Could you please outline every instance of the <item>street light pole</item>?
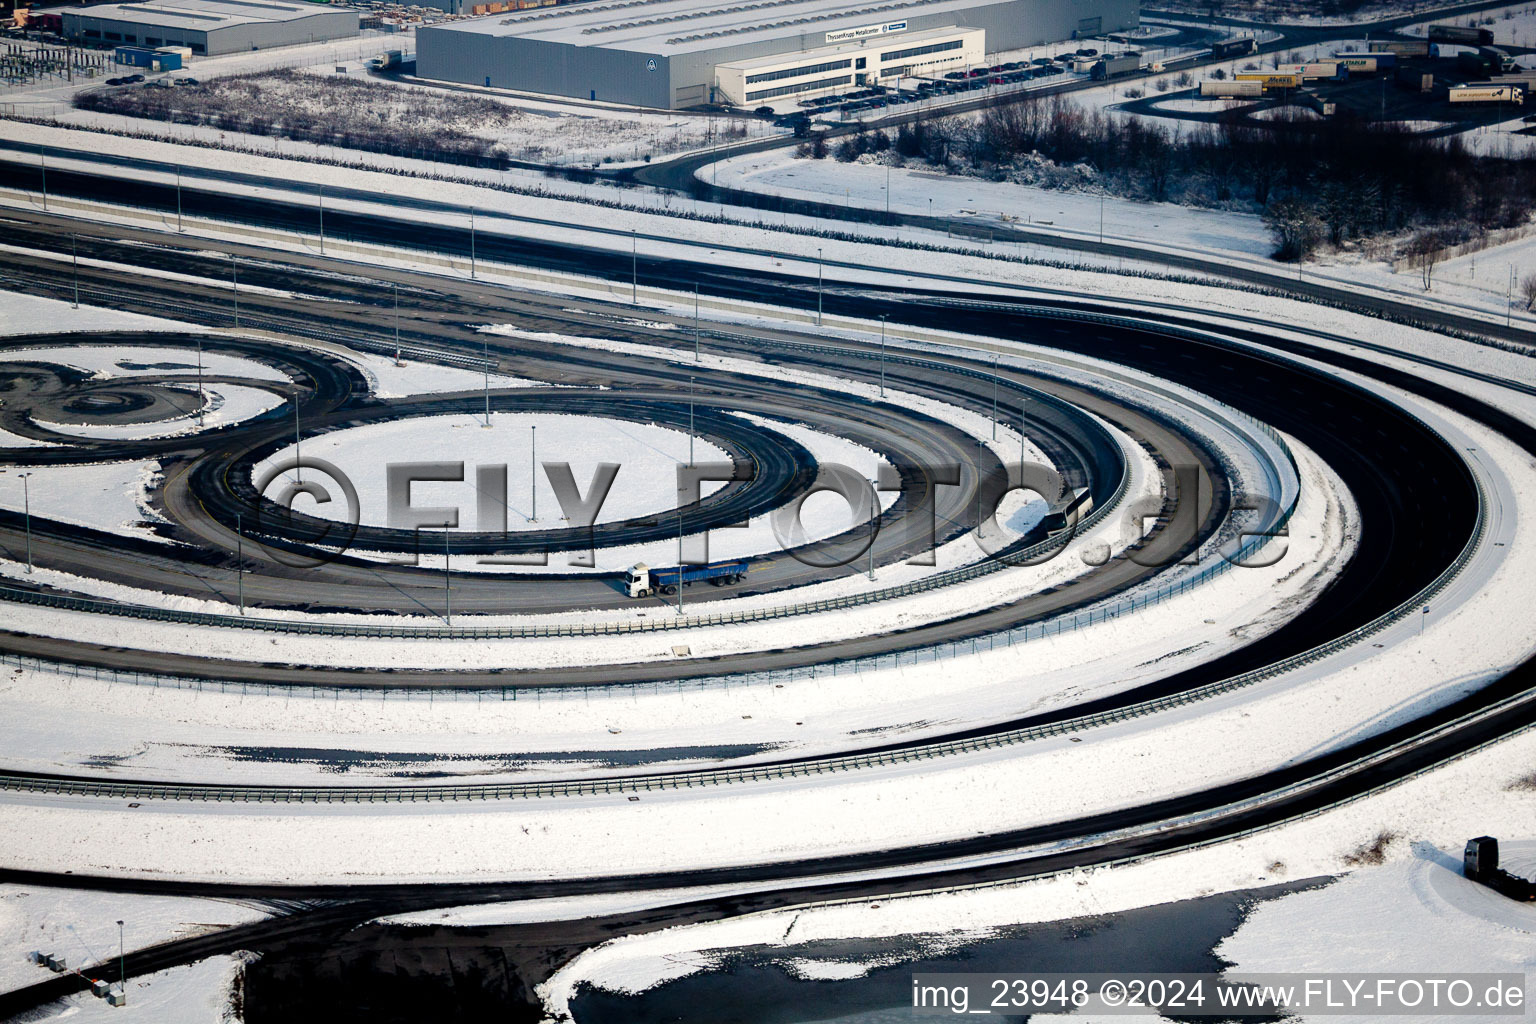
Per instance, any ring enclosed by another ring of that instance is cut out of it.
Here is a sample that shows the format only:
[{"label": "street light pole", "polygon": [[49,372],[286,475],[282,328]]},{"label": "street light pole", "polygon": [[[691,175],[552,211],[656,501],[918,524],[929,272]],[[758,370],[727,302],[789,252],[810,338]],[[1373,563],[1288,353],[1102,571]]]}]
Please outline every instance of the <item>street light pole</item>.
[{"label": "street light pole", "polygon": [[198,424],[201,429],[204,424],[204,412],[206,405],[206,399],[203,381],[203,353],[201,337],[199,334],[197,341],[197,374],[199,403],[198,412]]},{"label": "street light pole", "polygon": [[392,286],[394,305],[394,336],[397,358],[398,359],[400,349],[399,316],[398,283],[392,281]]},{"label": "street light pole", "polygon": [[450,523],[444,522],[444,541],[445,563],[444,569],[445,577],[445,624],[451,627],[451,579],[450,566],[449,533]]},{"label": "street light pole", "polygon": [[243,586],[243,527],[241,514],[236,514],[237,549],[237,595],[239,614],[244,615]]},{"label": "street light pole", "polygon": [[121,1005],[126,1005],[126,980],[125,957],[125,948],[123,930],[124,924],[124,920],[117,920],[117,924],[119,928],[120,938],[120,979],[119,986],[122,999]]},{"label": "street light pole", "polygon": [[868,569],[868,579],[872,582],[876,580],[874,565],[874,553],[878,527],[878,521],[880,513],[876,480],[870,480],[871,487],[872,503],[870,534]]},{"label": "street light pole", "polygon": [[30,472],[19,474],[23,482],[24,490],[24,517],[26,544],[26,570],[28,574],[33,573],[32,544],[30,530],[30,516],[29,477],[33,474]]},{"label": "street light pole", "polygon": [[1028,399],[1024,398],[1021,403],[1020,451],[1020,462],[1021,472],[1024,465],[1026,456],[1027,430],[1027,405]]},{"label": "street light pole", "polygon": [[822,248],[818,247],[818,283],[817,324],[819,327],[822,323],[823,301],[823,252]]},{"label": "street light pole", "polygon": [[483,336],[483,355],[485,406],[485,421],[484,426],[488,430],[491,426],[489,392],[489,367],[490,363],[488,355],[488,342]]},{"label": "street light pole", "polygon": [[302,483],[302,457],[301,448],[299,397],[299,388],[295,387],[293,396],[295,428],[295,464],[296,482]]},{"label": "street light pole", "polygon": [[992,440],[996,440],[998,420],[998,392],[999,388],[998,355],[994,353],[994,360],[992,376],[993,388],[992,433]]},{"label": "street light pole", "polygon": [[886,368],[885,358],[886,354],[886,322],[888,314],[879,314],[881,325],[880,364],[880,379],[879,394],[881,398],[885,398]]},{"label": "street light pole", "polygon": [[537,522],[536,488],[537,482],[536,431],[536,423],[531,428],[530,465],[531,474],[530,481],[531,514],[528,522]]}]

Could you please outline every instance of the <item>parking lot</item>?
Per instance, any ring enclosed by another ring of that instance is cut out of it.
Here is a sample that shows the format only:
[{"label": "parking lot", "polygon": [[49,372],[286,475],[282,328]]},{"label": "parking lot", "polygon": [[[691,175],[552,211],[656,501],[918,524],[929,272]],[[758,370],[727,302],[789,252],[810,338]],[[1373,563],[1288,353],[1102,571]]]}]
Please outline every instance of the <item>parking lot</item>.
[{"label": "parking lot", "polygon": [[770,107],[758,108],[757,113],[763,116],[776,116],[780,123],[789,123],[814,114],[851,114],[1000,86],[1017,85],[1066,74],[1076,64],[1083,71],[1082,64],[1091,62],[1099,56],[1097,49],[1085,47],[1074,51],[1066,51],[1054,57],[1040,57],[1030,61],[1016,61],[952,71],[936,78],[903,78],[899,87],[872,85],[850,92],[801,99],[797,104],[801,113],[782,114]]}]

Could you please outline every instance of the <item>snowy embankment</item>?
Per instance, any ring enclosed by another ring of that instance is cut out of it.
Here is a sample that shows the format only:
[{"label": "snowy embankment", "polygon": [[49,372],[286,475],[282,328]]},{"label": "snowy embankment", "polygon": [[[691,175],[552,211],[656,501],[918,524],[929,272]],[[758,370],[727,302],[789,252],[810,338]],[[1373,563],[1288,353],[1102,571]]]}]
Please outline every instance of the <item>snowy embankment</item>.
[{"label": "snowy embankment", "polygon": [[[779,964],[798,976],[858,977],[879,966],[937,956],[1031,925],[1082,918],[1095,921],[1118,912],[1269,884],[1341,874],[1334,884],[1259,903],[1215,952],[1231,964],[1226,975],[1262,972],[1396,972],[1441,977],[1458,972],[1526,973],[1525,1002],[1536,1000],[1536,908],[1511,902],[1460,875],[1460,849],[1466,838],[1486,832],[1489,822],[1502,822],[1504,835],[1536,835],[1536,796],[1517,784],[1536,757],[1536,733],[1527,733],[1368,799],[1229,843],[1125,865],[1059,873],[1030,881],[963,888],[923,895],[785,909],[617,938],[580,954],[538,988],[549,1021],[563,1018],[581,987],[632,995],[687,975],[721,969],[739,949],[780,950]],[[435,923],[486,926],[523,917],[521,903],[437,911]],[[824,950],[843,939],[907,940],[882,944],[913,951],[878,960],[830,959]],[[550,921],[615,912],[601,897],[545,913]],[[1361,852],[1389,834],[1384,864],[1361,863]],[[1529,873],[1532,841],[1502,844]],[[670,903],[670,894],[651,893],[652,904]]]},{"label": "snowy embankment", "polygon": [[[1260,215],[1203,209],[1165,202],[1154,203],[1097,194],[1089,189],[1075,192],[955,175],[914,166],[890,167],[874,162],[801,159],[784,150],[728,159],[699,172],[737,189],[824,203],[830,197],[871,211],[966,219],[984,230],[989,224],[999,231],[1019,229],[1071,239],[1135,245],[1146,249],[1152,264],[1160,251],[1221,262],[1272,275],[1280,287],[1296,274],[1268,258],[1275,245]],[[1434,286],[1427,294],[1417,273],[1397,273],[1390,262],[1351,251],[1319,256],[1302,270],[1304,278],[1355,291],[1373,292],[1462,312],[1503,318],[1509,303],[1502,276],[1488,275],[1480,288],[1437,271]],[[1472,149],[1497,148],[1510,140],[1529,143],[1536,137],[1510,135],[1525,123],[1515,122],[1463,136]],[[1495,245],[1481,254],[1487,266],[1524,266],[1519,248]],[[1026,244],[997,242],[988,246],[1000,252],[1049,258],[1049,250]],[[1530,315],[1515,295],[1514,318]]]},{"label": "snowy embankment", "polygon": [[[614,193],[602,186],[571,186],[570,199],[511,195],[461,183],[424,181],[379,172],[313,165],[304,174],[325,184],[378,191],[382,202],[338,205],[441,225],[446,215],[415,211],[381,199],[389,195],[459,203],[482,212],[481,229],[522,237],[564,240],[628,253],[636,230],[641,255],[663,258],[706,258],[707,262],[816,277],[819,252],[834,278],[951,290],[976,295],[996,286],[1012,293],[1048,294],[1096,289],[1128,300],[1173,301],[1198,308],[1265,312],[1272,322],[1290,322],[1311,305],[1216,287],[1128,277],[1113,273],[1120,261],[1093,257],[1073,257],[1078,269],[1035,266],[959,253],[934,254],[887,243],[904,242],[988,252],[1007,259],[1028,252],[1012,243],[954,242],[938,231],[865,225],[850,229],[867,241],[845,241],[773,230],[767,216],[692,201],[625,193],[622,201],[651,209],[605,209],[598,230],[569,226],[592,223],[592,208],[581,200],[612,201]],[[311,193],[292,188],[292,163],[271,158],[204,152],[150,142],[126,142],[127,150],[170,164],[228,167],[270,176],[272,184],[258,188],[203,182],[199,186],[236,194],[290,194],[311,203]],[[1393,276],[1386,267],[1381,283],[1393,297],[1504,321],[1503,299],[1452,291],[1449,285],[1426,294],[1404,275]],[[468,275],[468,262],[335,242],[332,247],[359,261]],[[519,272],[482,264],[481,274],[567,295],[586,291],[617,296],[620,288],[571,275]],[[1338,287],[1379,291],[1367,266],[1346,264],[1334,269],[1310,268]],[[111,222],[165,224],[164,216],[74,203],[82,215]],[[79,133],[28,125],[14,125],[30,141],[72,146],[84,141]],[[744,217],[746,225],[732,229],[732,245],[722,244],[718,224],[666,216],[669,209],[690,215]],[[236,226],[188,222],[188,230],[202,237],[253,240]],[[1213,250],[1229,261],[1247,261],[1283,280],[1290,271],[1248,254]],[[692,301],[641,288],[647,306],[661,303],[691,314]],[[771,217],[771,223],[802,232],[826,227],[805,217]],[[1097,237],[1097,210],[1070,228],[1081,237]],[[0,204],[37,205],[33,195],[0,192]],[[1125,269],[1154,269],[1164,241],[1147,246],[1147,264]],[[143,171],[136,176],[172,181],[172,172]],[[1392,324],[1376,324],[1371,333],[1412,331]],[[312,245],[314,238],[295,234],[295,244]],[[112,168],[89,164],[94,173],[112,173]],[[66,167],[73,162],[56,156],[49,161]],[[1045,257],[1060,260],[1060,250],[1051,250]]]}]

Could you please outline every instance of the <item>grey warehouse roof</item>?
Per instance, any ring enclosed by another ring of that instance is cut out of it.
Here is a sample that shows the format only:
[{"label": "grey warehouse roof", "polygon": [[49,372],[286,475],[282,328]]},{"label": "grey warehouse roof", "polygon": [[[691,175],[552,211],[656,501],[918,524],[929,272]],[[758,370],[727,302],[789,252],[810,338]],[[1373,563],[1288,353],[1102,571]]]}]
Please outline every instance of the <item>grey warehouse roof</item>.
[{"label": "grey warehouse roof", "polygon": [[142,3],[108,4],[68,8],[61,12],[95,19],[154,26],[177,27],[195,30],[209,30],[245,24],[297,21],[307,17],[330,12],[332,8],[306,3],[282,3],[269,0],[150,0]]},{"label": "grey warehouse roof", "polygon": [[709,0],[614,0],[540,9],[508,17],[499,15],[441,26],[439,30],[460,31],[601,48],[661,54],[691,52],[741,44],[905,20],[911,17],[992,6],[1004,0]]}]

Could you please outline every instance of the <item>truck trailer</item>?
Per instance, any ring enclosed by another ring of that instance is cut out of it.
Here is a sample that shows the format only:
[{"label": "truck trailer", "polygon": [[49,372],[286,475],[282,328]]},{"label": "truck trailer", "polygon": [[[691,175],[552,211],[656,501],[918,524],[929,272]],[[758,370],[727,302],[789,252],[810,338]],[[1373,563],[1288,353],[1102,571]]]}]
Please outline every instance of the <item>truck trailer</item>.
[{"label": "truck trailer", "polygon": [[1288,74],[1276,72],[1255,72],[1253,73],[1241,73],[1234,76],[1234,81],[1243,82],[1258,82],[1263,89],[1293,89],[1300,88],[1303,80],[1301,74]]},{"label": "truck trailer", "polygon": [[642,562],[631,567],[625,578],[626,594],[632,598],[650,597],[654,594],[672,595],[677,593],[679,586],[691,586],[694,582],[707,581],[716,586],[738,583],[750,568],[750,560],[735,560],[695,566],[685,566],[653,570]]},{"label": "truck trailer", "polygon": [[1257,98],[1263,95],[1264,87],[1261,81],[1235,81],[1203,80],[1200,86],[1200,96],[1204,98]]},{"label": "truck trailer", "polygon": [[1434,43],[1426,41],[1410,41],[1390,40],[1369,43],[1369,52],[1390,52],[1402,59],[1433,59],[1439,57],[1439,47]]},{"label": "truck trailer", "polygon": [[1395,68],[1397,61],[1396,53],[1379,52],[1343,52],[1334,54],[1335,59],[1340,62],[1350,75],[1363,74],[1373,75],[1385,70]]},{"label": "truck trailer", "polygon": [[1211,57],[1218,60],[1247,55],[1257,51],[1257,38],[1251,37],[1241,37],[1215,42],[1211,48]]},{"label": "truck trailer", "polygon": [[1094,64],[1090,73],[1091,79],[1100,81],[1126,74],[1133,73],[1140,70],[1142,58],[1140,52],[1132,52],[1113,56],[1108,56]]},{"label": "truck trailer", "polygon": [[1443,24],[1429,26],[1428,37],[1429,42],[1450,43],[1475,46],[1492,44],[1494,40],[1493,34],[1490,30],[1474,27]]},{"label": "truck trailer", "polygon": [[1504,103],[1519,105],[1524,102],[1525,92],[1518,86],[1487,83],[1475,85],[1453,85],[1448,88],[1448,100],[1453,104]]},{"label": "truck trailer", "polygon": [[1341,80],[1347,77],[1347,73],[1340,63],[1335,61],[1294,64],[1281,64],[1275,69],[1278,74],[1299,75],[1303,81],[1322,80]]},{"label": "truck trailer", "polygon": [[1481,52],[1472,52],[1464,50],[1457,55],[1457,69],[1460,74],[1475,78],[1488,78],[1495,74],[1499,66],[1496,60]]}]

